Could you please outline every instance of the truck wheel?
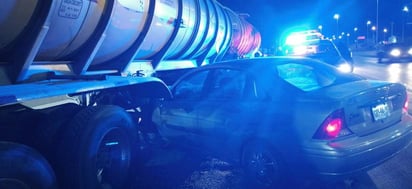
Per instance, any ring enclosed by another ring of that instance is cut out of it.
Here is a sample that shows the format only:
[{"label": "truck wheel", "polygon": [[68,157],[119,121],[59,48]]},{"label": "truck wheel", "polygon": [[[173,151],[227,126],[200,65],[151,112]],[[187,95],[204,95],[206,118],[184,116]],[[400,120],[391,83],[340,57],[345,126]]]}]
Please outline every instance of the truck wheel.
[{"label": "truck wheel", "polygon": [[0,188],[5,188],[22,189],[33,188],[52,189],[57,188],[56,179],[53,171],[47,161],[35,150],[24,145],[8,142],[0,142]]},{"label": "truck wheel", "polygon": [[137,143],[137,132],[128,113],[118,106],[106,105],[102,106],[86,107],[78,112],[73,118],[62,135],[61,142],[58,146],[57,153],[58,170],[57,175],[61,182],[63,188],[89,189],[94,188],[126,188],[127,183],[133,175],[133,162],[136,150],[134,150]]},{"label": "truck wheel", "polygon": [[[71,119],[81,108],[81,106],[74,104],[66,104],[60,106],[43,111],[42,113],[44,117],[42,121],[37,127],[33,134],[33,138],[31,138],[29,142],[47,158],[54,160],[55,156],[56,142],[60,140],[63,128],[65,130],[66,125]],[[55,163],[52,160],[51,163]]]}]

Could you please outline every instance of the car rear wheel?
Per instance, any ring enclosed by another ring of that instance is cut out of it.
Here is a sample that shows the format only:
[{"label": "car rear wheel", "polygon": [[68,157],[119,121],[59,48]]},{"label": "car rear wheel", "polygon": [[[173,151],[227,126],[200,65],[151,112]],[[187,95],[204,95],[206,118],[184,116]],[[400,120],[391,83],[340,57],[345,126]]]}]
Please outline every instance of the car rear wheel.
[{"label": "car rear wheel", "polygon": [[247,144],[244,148],[242,153],[242,157],[241,161],[246,173],[252,181],[253,187],[266,188],[270,188],[281,185],[281,181],[284,174],[284,166],[278,153],[269,145],[262,142],[252,142]]},{"label": "car rear wheel", "polygon": [[106,106],[85,107],[75,115],[62,135],[61,142],[57,151],[58,170],[58,175],[64,188],[76,188],[80,189],[93,188],[126,188],[127,183],[133,175],[133,163],[137,138],[137,131],[128,113],[118,106]]}]

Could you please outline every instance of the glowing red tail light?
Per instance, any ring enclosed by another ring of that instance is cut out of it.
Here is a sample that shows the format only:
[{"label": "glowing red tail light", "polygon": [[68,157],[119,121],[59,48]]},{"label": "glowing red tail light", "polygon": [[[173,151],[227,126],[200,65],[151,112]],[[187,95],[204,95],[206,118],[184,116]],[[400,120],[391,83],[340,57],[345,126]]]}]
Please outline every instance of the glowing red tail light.
[{"label": "glowing red tail light", "polygon": [[406,97],[405,102],[403,108],[404,112],[408,112],[409,104],[409,98],[407,93],[406,92]]},{"label": "glowing red tail light", "polygon": [[339,136],[338,135],[341,130],[342,126],[342,120],[340,118],[336,118],[331,120],[326,123],[325,130],[327,135],[333,137]]},{"label": "glowing red tail light", "polygon": [[345,136],[353,133],[346,127],[344,119],[344,114],[343,110],[337,110],[328,116],[321,125],[315,134],[313,138],[318,139],[333,139],[341,136]]}]

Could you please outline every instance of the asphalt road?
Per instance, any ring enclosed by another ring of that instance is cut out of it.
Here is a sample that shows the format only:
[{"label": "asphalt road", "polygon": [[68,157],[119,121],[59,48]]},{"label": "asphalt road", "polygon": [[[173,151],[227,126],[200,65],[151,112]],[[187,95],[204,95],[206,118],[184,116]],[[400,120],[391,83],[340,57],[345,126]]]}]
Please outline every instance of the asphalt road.
[{"label": "asphalt road", "polygon": [[[160,189],[242,189],[253,188],[247,185],[247,177],[245,177],[243,171],[238,167],[213,157],[200,155],[190,151],[185,151],[172,148],[153,148],[150,151],[150,160],[139,169],[140,174],[134,182],[133,188]],[[314,188],[321,189],[326,188],[349,189],[412,189],[412,144],[409,147],[381,165],[362,174],[356,175],[349,179],[331,182],[327,182],[318,178],[293,178],[291,183],[285,188],[310,189]],[[412,67],[412,63],[377,64],[373,52],[370,51],[354,52],[355,66],[355,73],[373,79],[385,80],[405,83],[411,94],[412,80],[412,70],[409,72]]]},{"label": "asphalt road", "polygon": [[[143,169],[140,169],[140,173],[136,180],[133,188],[160,189],[242,189],[254,188],[247,184],[247,178],[241,168],[227,163],[216,158],[208,156],[204,157],[192,152],[168,148],[170,149],[156,149],[151,160],[146,163]],[[325,182],[325,180],[314,178],[293,178],[291,183],[285,188],[308,189],[327,189],[331,188],[342,189],[412,189],[412,146],[409,147],[381,165],[362,174],[356,175],[349,179],[330,182]]]}]

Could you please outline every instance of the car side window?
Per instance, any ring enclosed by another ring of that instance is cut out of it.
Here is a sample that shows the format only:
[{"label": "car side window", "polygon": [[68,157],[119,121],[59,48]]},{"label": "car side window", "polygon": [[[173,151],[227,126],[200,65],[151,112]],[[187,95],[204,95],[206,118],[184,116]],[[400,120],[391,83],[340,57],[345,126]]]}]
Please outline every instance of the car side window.
[{"label": "car side window", "polygon": [[173,94],[175,98],[181,98],[179,99],[186,98],[192,98],[190,99],[196,98],[200,98],[202,95],[204,83],[206,79],[209,72],[208,70],[204,70],[204,71],[197,72],[193,74],[189,75],[178,83],[174,88],[173,90]]},{"label": "car side window", "polygon": [[210,87],[208,93],[210,98],[225,99],[238,99],[243,97],[245,91],[246,81],[246,76],[243,72],[239,70],[229,69],[218,69],[214,70],[213,76],[211,80]]}]

